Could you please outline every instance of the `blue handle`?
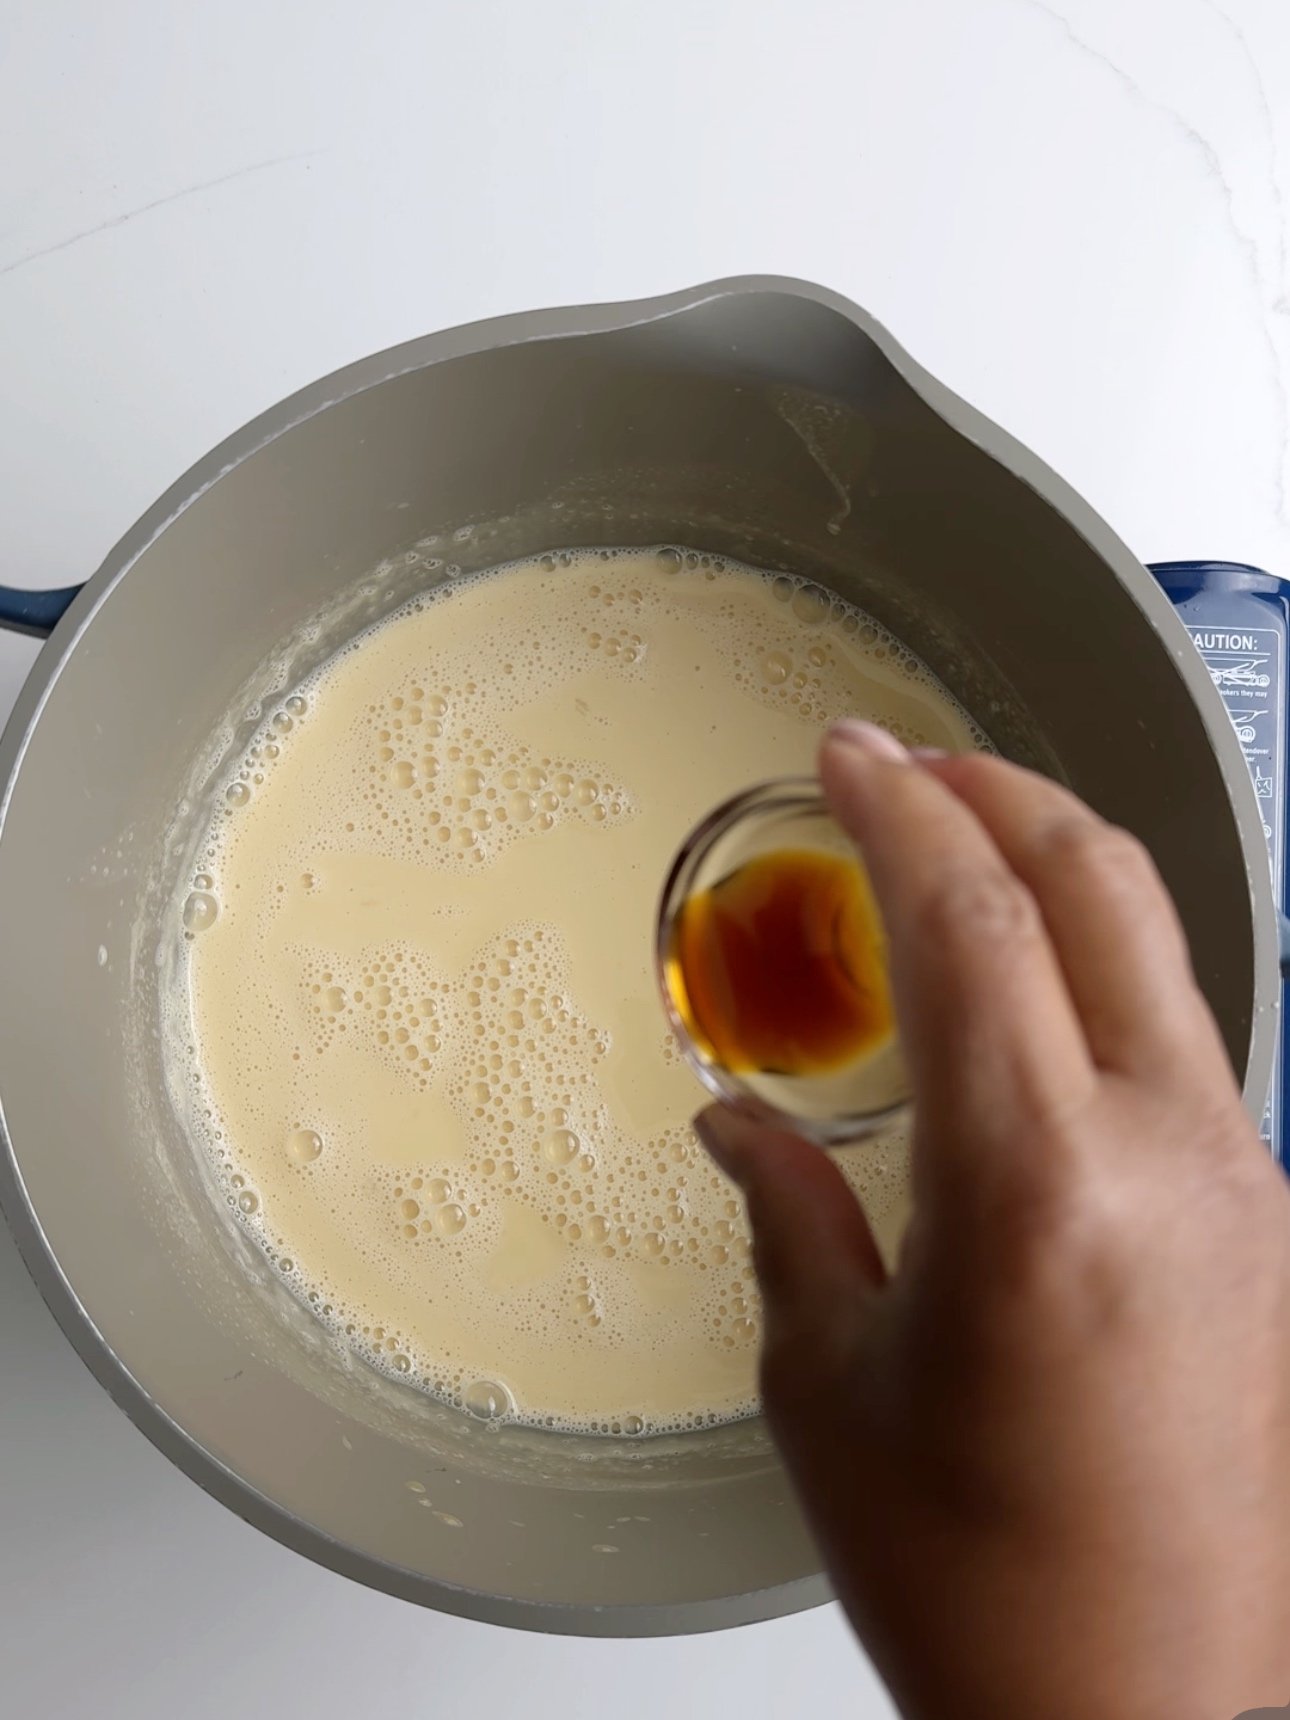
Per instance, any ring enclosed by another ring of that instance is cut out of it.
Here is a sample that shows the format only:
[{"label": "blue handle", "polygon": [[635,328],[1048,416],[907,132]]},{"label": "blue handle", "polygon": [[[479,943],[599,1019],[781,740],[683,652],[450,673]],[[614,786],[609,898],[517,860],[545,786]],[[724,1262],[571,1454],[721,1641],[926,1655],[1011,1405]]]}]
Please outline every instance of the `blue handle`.
[{"label": "blue handle", "polygon": [[28,591],[0,586],[0,628],[40,638],[47,638],[82,588],[78,586],[46,591]]}]

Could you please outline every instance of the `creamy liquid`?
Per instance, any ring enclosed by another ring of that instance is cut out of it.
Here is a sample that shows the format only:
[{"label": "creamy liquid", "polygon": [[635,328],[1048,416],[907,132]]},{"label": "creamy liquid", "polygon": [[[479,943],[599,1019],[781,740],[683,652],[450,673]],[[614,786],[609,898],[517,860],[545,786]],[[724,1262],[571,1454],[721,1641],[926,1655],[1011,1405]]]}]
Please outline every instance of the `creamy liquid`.
[{"label": "creamy liquid", "polygon": [[[647,1432],[725,1420],[753,1410],[759,1315],[742,1204],[695,1143],[688,1122],[703,1097],[666,1034],[651,962],[655,904],[670,857],[695,820],[734,790],[765,777],[810,771],[821,727],[844,712],[874,718],[908,743],[966,749],[983,737],[914,657],[869,619],[801,582],[667,550],[577,553],[514,566],[446,588],[367,633],[274,710],[232,781],[184,906],[198,1106],[230,1203],[317,1312],[375,1363],[479,1414],[583,1430]],[[905,1143],[894,1137],[840,1156],[888,1244],[903,1220],[907,1184]]]}]

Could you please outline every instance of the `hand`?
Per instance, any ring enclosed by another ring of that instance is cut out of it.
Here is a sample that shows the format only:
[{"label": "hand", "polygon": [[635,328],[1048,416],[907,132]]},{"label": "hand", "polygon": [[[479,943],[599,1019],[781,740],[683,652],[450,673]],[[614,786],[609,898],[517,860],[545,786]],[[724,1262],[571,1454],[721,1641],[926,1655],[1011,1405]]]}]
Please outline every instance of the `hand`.
[{"label": "hand", "polygon": [[869,725],[838,724],[821,749],[821,776],[835,814],[863,850],[886,921],[898,1014],[915,1090],[914,1214],[896,1271],[888,1278],[859,1207],[827,1153],[714,1107],[697,1120],[700,1137],[747,1198],[764,1306],[763,1394],[767,1414],[846,1611],[909,1720],[1228,1720],[1240,1710],[1290,1700],[1290,1193],[1243,1110],[1217,1029],[1196,986],[1174,910],[1144,849],[1052,783],[990,757],[913,757]]}]

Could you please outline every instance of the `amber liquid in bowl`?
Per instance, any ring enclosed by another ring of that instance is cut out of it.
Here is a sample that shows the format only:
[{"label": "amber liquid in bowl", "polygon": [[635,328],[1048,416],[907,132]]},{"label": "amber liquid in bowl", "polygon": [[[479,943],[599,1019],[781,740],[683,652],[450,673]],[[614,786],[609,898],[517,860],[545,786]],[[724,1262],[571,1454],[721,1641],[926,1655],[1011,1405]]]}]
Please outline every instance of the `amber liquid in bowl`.
[{"label": "amber liquid in bowl", "polygon": [[822,1145],[854,1141],[876,1133],[905,1109],[910,1091],[897,1031],[882,920],[862,858],[834,820],[814,778],[766,782],[721,804],[691,832],[678,850],[659,902],[656,953],[664,1004],[683,1055],[710,1092],[748,1112],[799,1131]]},{"label": "amber liquid in bowl", "polygon": [[894,1021],[881,929],[866,877],[857,863],[844,857],[799,847],[759,855],[685,901],[673,926],[668,982],[689,1033],[711,1058],[735,1074],[761,1072],[796,1078],[833,1073],[869,1053],[893,1035]]}]

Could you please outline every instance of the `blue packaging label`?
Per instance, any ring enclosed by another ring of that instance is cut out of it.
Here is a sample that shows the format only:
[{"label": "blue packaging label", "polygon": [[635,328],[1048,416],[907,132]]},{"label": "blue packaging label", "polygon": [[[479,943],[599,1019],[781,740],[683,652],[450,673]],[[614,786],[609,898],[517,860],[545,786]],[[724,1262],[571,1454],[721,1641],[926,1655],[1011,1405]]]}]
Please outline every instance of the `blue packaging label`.
[{"label": "blue packaging label", "polygon": [[1282,899],[1284,878],[1284,782],[1279,760],[1283,757],[1282,640],[1279,628],[1265,627],[1230,630],[1192,627],[1188,628],[1235,726],[1260,804],[1278,900]]},{"label": "blue packaging label", "polygon": [[[1201,592],[1177,604],[1179,611],[1234,724],[1259,802],[1277,902],[1285,901],[1285,776],[1286,708],[1283,694],[1285,641],[1283,626],[1249,625],[1246,620],[1264,623],[1278,614],[1264,599],[1232,593]],[[1260,1133],[1278,1154],[1282,1146],[1284,1046],[1278,1043],[1273,1079]]]}]

